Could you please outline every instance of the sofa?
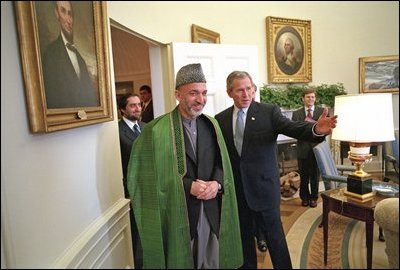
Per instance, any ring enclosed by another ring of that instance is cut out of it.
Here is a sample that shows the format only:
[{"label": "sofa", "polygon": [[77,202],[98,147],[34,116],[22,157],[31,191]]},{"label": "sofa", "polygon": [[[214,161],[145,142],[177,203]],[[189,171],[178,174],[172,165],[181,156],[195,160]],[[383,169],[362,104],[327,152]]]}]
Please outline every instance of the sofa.
[{"label": "sofa", "polygon": [[377,224],[383,229],[385,236],[386,246],[385,250],[388,258],[390,269],[399,269],[399,198],[387,198],[377,203],[375,208],[374,217]]}]

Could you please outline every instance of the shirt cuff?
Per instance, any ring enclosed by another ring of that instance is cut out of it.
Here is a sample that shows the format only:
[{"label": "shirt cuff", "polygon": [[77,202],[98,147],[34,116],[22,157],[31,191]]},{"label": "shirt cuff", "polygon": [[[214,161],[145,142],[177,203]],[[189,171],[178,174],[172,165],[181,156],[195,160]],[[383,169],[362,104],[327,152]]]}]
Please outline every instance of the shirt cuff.
[{"label": "shirt cuff", "polygon": [[322,137],[326,135],[323,134],[317,134],[315,130],[316,124],[317,123],[315,123],[312,128],[312,132],[314,136],[318,137]]}]

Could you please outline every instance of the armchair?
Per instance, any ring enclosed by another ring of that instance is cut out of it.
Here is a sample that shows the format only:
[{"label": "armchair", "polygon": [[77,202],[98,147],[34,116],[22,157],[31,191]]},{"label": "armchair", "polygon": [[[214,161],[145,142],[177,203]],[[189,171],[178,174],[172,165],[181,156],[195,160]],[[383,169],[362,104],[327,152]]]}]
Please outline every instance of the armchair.
[{"label": "armchair", "polygon": [[399,269],[399,198],[388,198],[377,203],[375,207],[374,216],[376,222],[379,226],[383,228],[385,235],[386,243],[386,247],[385,251],[387,255],[389,263],[389,267],[393,269]]},{"label": "armchair", "polygon": [[[331,152],[330,148],[327,141],[323,141],[314,147],[313,150],[322,179],[324,181],[325,189],[329,189],[332,187],[331,182],[335,182],[340,183],[347,184],[347,177],[342,174],[347,171],[350,172],[355,170],[355,166],[339,165],[335,164]],[[339,184],[334,184],[334,188],[338,187]],[[342,175],[339,174],[339,170],[340,171]]]}]

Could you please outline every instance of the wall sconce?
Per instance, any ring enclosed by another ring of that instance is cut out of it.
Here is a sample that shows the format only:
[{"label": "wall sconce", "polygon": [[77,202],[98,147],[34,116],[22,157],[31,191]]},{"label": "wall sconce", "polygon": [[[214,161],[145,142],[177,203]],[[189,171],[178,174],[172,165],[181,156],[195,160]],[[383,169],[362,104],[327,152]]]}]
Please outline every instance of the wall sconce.
[{"label": "wall sconce", "polygon": [[335,97],[334,113],[338,116],[338,123],[332,134],[332,139],[349,142],[350,148],[348,159],[353,162],[357,170],[349,175],[347,181],[347,191],[343,192],[347,195],[362,201],[367,200],[373,196],[372,187],[372,178],[370,174],[366,173],[363,169],[364,164],[371,161],[370,147],[373,142],[384,142],[394,140],[394,133],[392,99],[392,94],[388,93],[376,93],[372,94],[343,95]]}]

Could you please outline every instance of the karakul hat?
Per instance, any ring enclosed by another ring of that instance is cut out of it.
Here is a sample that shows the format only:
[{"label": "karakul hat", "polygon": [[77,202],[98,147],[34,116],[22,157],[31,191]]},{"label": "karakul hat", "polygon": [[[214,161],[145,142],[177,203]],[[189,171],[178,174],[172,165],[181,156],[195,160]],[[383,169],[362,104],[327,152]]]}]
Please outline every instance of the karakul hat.
[{"label": "karakul hat", "polygon": [[191,83],[197,83],[202,82],[206,83],[206,80],[202,69],[201,64],[197,63],[195,64],[191,64],[184,66],[177,72],[176,77],[176,84],[175,89],[178,89],[180,86]]}]

